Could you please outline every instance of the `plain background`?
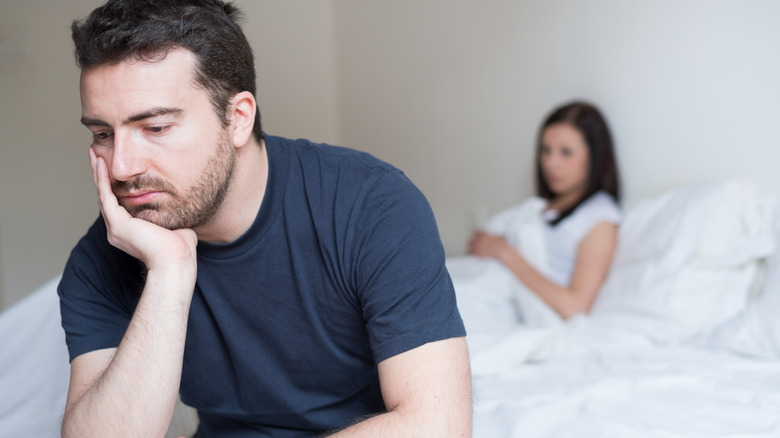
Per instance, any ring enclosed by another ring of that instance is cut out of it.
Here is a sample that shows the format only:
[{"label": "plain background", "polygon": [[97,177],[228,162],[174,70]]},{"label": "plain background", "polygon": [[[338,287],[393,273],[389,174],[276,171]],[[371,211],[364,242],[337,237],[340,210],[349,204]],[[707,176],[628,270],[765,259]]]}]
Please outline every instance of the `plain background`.
[{"label": "plain background", "polygon": [[[755,182],[764,193],[780,193],[778,125],[780,94],[780,2],[769,0],[663,0],[648,2],[613,0],[400,0],[377,2],[357,0],[238,0],[245,13],[244,29],[255,51],[258,80],[258,99],[267,133],[306,138],[365,150],[403,169],[430,199],[448,255],[462,255],[469,233],[487,217],[533,194],[533,148],[538,124],[553,107],[576,98],[591,101],[604,111],[615,137],[626,206],[681,185],[712,179],[737,178]],[[7,307],[61,271],[70,251],[99,213],[87,159],[88,131],[79,124],[78,72],[73,60],[69,29],[72,19],[85,16],[102,0],[0,0],[0,309]]]}]

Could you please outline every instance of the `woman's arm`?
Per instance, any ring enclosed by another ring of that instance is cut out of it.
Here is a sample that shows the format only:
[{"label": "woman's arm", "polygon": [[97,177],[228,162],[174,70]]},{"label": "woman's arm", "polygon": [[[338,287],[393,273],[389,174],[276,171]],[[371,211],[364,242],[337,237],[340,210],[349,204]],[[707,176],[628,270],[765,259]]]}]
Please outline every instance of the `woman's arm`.
[{"label": "woman's arm", "polygon": [[477,256],[494,258],[500,261],[514,273],[518,279],[565,319],[580,313],[587,313],[595,301],[598,292],[606,278],[617,242],[617,225],[602,221],[588,233],[578,247],[574,270],[568,287],[562,287],[552,282],[535,269],[510,245],[501,237],[481,231],[474,234],[469,243],[469,253]]}]

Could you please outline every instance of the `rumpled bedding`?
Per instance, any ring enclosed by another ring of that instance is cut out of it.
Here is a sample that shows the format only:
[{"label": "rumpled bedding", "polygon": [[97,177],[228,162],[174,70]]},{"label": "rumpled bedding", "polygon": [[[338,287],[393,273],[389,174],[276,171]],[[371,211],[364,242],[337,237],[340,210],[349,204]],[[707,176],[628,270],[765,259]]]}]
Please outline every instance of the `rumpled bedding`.
[{"label": "rumpled bedding", "polygon": [[765,360],[684,345],[655,345],[638,335],[635,339],[607,325],[601,326],[583,317],[543,333],[537,328],[528,333],[519,329],[491,348],[477,353],[473,363],[474,404],[474,436],[478,438],[499,437],[622,437],[694,438],[699,437],[780,437],[780,365],[777,360]]},{"label": "rumpled bedding", "polygon": [[0,437],[58,437],[65,404],[69,379],[69,363],[64,331],[61,327],[58,297],[55,289],[59,281],[59,276],[48,282],[35,292],[6,310],[0,317]]},{"label": "rumpled bedding", "polygon": [[475,437],[664,437],[780,437],[780,258],[776,249],[780,228],[780,203],[777,198],[761,198],[750,184],[727,180],[684,187],[640,203],[628,210],[621,226],[617,251],[608,277],[590,314],[577,316],[566,321],[541,318],[528,325],[517,296],[528,292],[495,262],[469,257],[451,258],[448,263],[467,329],[472,363],[475,412]]},{"label": "rumpled bedding", "polygon": [[[458,305],[467,328],[474,332],[508,330],[520,323],[527,327],[542,327],[561,323],[561,318],[545,303],[518,281],[512,272],[499,262],[493,259],[464,256],[447,258],[447,268],[457,288]],[[543,228],[544,224],[541,214],[546,202],[539,198],[532,198],[489,219],[484,228],[487,232],[504,237],[506,241],[524,256],[531,266],[546,275],[548,271]]]}]

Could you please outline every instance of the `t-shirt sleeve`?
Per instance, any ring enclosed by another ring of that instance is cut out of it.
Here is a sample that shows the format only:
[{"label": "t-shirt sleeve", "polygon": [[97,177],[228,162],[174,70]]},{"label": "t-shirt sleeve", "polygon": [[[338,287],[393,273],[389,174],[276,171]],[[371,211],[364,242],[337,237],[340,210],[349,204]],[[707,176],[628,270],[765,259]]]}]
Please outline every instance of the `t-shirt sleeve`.
[{"label": "t-shirt sleeve", "polygon": [[62,324],[65,333],[71,361],[81,354],[100,349],[118,347],[128,325],[134,309],[133,296],[125,294],[128,287],[132,288],[133,281],[128,278],[123,282],[119,280],[119,272],[115,269],[118,264],[131,265],[137,263],[134,259],[110,246],[105,240],[105,226],[100,218],[72,251],[58,286]]},{"label": "t-shirt sleeve", "polygon": [[594,226],[599,223],[604,222],[613,223],[611,224],[619,225],[622,219],[622,212],[618,206],[610,196],[603,194],[597,201],[593,214],[594,218],[593,220]]},{"label": "t-shirt sleeve", "polygon": [[579,242],[597,225],[603,222],[619,225],[622,217],[620,209],[611,196],[601,192],[599,192],[576,210],[574,214],[570,225],[569,225],[574,241]]},{"label": "t-shirt sleeve", "polygon": [[388,171],[370,186],[363,201],[356,205],[360,212],[354,265],[356,284],[372,350],[377,362],[427,343],[466,335],[458,309],[453,286],[445,265],[445,256],[432,210],[422,193],[399,171]]}]

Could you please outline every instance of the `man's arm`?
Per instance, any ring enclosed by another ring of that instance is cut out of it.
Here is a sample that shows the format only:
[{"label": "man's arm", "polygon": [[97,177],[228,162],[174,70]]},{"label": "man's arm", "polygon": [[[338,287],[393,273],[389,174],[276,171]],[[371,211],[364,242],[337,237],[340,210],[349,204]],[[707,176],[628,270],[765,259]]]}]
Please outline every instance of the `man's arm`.
[{"label": "man's arm", "polygon": [[71,378],[62,430],[62,437],[117,436],[163,436],[168,428],[178,395],[188,314],[196,276],[195,246],[198,240],[192,230],[169,231],[148,222],[133,218],[119,204],[111,191],[107,168],[103,159],[98,159],[90,148],[90,159],[101,208],[108,230],[108,239],[111,244],[144,262],[148,270],[145,287],[127,330],[118,348],[93,351],[75,358],[71,365]]},{"label": "man's arm", "polygon": [[453,338],[447,340],[432,342],[384,360],[378,364],[378,369],[382,394],[388,412],[369,418],[331,436],[340,438],[359,437],[447,437],[472,437],[472,405],[471,378],[466,338]]}]

